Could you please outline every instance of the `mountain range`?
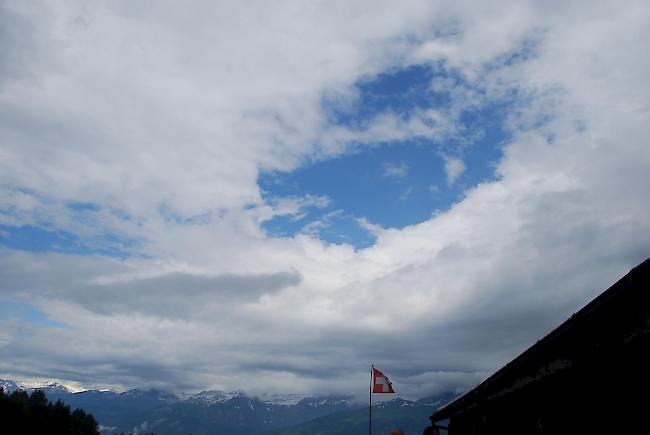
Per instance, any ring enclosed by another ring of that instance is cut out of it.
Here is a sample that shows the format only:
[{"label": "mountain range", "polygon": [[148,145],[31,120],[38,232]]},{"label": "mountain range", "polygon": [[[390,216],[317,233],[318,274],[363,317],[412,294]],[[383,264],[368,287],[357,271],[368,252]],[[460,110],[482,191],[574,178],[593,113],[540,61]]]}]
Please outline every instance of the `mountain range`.
[{"label": "mountain range", "polygon": [[[73,408],[81,408],[90,413],[99,421],[102,434],[139,433],[154,433],[164,435],[241,435],[259,434],[280,435],[350,435],[366,432],[368,420],[368,408],[345,396],[329,396],[303,397],[292,395],[275,397],[271,400],[263,400],[257,397],[251,397],[243,391],[226,392],[214,390],[203,391],[197,394],[181,397],[169,392],[158,390],[132,390],[121,393],[103,390],[90,390],[79,392],[72,392],[60,384],[52,383],[36,387],[29,387],[10,380],[0,380],[0,385],[7,393],[19,389],[30,390],[41,389],[50,401],[61,400]],[[402,427],[406,434],[419,434],[428,422],[428,417],[438,407],[451,399],[454,395],[446,394],[416,401],[411,401],[398,398],[373,405],[373,427],[376,434],[386,433],[391,427]]]}]

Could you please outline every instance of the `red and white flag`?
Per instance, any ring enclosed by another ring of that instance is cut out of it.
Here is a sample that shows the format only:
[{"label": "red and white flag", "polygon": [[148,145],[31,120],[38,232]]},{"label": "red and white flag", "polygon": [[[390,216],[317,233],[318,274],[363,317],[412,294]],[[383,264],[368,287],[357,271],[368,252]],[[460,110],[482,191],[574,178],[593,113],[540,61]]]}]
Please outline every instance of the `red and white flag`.
[{"label": "red and white flag", "polygon": [[373,393],[395,393],[391,382],[387,376],[377,369],[373,368]]}]

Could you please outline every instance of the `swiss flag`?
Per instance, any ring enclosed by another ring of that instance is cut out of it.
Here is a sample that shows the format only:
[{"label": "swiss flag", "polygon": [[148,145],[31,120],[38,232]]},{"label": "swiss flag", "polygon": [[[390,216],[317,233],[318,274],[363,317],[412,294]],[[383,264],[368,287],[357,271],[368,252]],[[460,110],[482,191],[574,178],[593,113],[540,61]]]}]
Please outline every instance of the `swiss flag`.
[{"label": "swiss flag", "polygon": [[387,376],[386,376],[380,371],[374,368],[373,369],[373,393],[395,393],[394,388],[393,390],[392,384]]}]

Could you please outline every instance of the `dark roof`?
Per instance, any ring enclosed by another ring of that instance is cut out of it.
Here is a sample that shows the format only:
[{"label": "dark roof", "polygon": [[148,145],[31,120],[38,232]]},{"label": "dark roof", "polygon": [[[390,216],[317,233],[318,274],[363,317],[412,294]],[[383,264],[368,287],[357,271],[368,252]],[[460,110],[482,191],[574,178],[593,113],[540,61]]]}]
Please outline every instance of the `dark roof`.
[{"label": "dark roof", "polygon": [[559,354],[560,350],[575,347],[575,343],[586,338],[593,341],[595,336],[602,334],[613,315],[618,319],[626,317],[630,310],[647,310],[650,290],[650,258],[633,269],[626,275],[555,329],[476,387],[438,410],[429,418],[434,422],[447,419],[459,412],[479,405],[492,397],[513,392],[517,385],[522,385],[521,379],[528,377],[553,356]]}]

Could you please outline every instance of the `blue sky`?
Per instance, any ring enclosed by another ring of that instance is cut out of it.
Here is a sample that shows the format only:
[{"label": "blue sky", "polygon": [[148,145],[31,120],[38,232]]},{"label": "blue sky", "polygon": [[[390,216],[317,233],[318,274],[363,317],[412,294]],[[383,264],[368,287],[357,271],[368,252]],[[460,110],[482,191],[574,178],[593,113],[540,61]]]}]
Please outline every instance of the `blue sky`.
[{"label": "blue sky", "polygon": [[36,308],[33,305],[9,299],[0,299],[0,320],[18,320],[30,323],[28,324],[44,327],[61,327],[66,326],[62,323],[52,321],[43,311]]},{"label": "blue sky", "polygon": [[115,235],[108,234],[97,237],[86,237],[61,229],[31,225],[15,226],[0,226],[0,246],[7,248],[35,252],[55,252],[86,255],[105,255],[123,258],[127,255],[125,251],[134,243],[126,239],[122,239]]},{"label": "blue sky", "polygon": [[[506,122],[508,114],[521,103],[514,93],[460,108],[457,117],[459,133],[439,139],[415,136],[406,140],[352,143],[349,152],[318,160],[305,159],[299,167],[289,172],[267,171],[259,173],[258,184],[264,199],[269,202],[284,198],[304,197],[311,195],[328,198],[328,206],[314,206],[299,215],[277,216],[263,223],[263,229],[273,237],[292,237],[303,232],[311,232],[327,243],[350,244],[359,249],[373,245],[375,237],[359,223],[361,219],[384,228],[400,228],[426,221],[435,213],[443,212],[462,199],[465,192],[480,183],[496,179],[496,166],[501,156],[502,148],[509,138]],[[390,113],[407,120],[417,111],[432,109],[448,112],[457,103],[452,92],[461,85],[479,94],[485,91],[475,84],[468,84],[459,73],[438,63],[394,69],[361,79],[352,86],[355,97],[352,103],[323,98],[322,107],[332,125],[361,131],[380,114]],[[44,221],[42,225],[0,226],[0,246],[37,252],[49,251],[87,255],[96,254],[124,257],[135,241],[116,234],[99,234],[91,238],[58,228]],[[65,204],[75,221],[91,223],[102,205],[88,202],[71,201]],[[449,182],[445,166],[447,158],[462,162],[463,170],[453,182]],[[160,206],[167,219],[183,220]]]},{"label": "blue sky", "polygon": [[[325,160],[307,162],[300,168],[291,172],[265,172],[260,175],[259,184],[266,200],[311,195],[328,197],[330,201],[327,207],[311,207],[306,214],[298,216],[278,216],[264,223],[264,227],[271,235],[284,237],[291,236],[311,228],[315,222],[320,222],[318,236],[330,243],[348,243],[360,248],[370,246],[375,238],[357,222],[362,218],[384,228],[400,228],[426,221],[435,213],[448,210],[454,203],[461,200],[465,191],[482,182],[493,180],[503,144],[510,138],[506,126],[506,118],[517,102],[513,96],[476,107],[468,107],[459,113],[459,127],[463,132],[462,136],[436,140],[415,137],[408,140],[358,144],[353,152]],[[357,95],[354,104],[341,106],[325,100],[325,108],[333,123],[360,130],[379,114],[389,112],[408,118],[414,110],[448,110],[453,103],[451,91],[463,80],[458,75],[444,69],[442,65],[417,65],[363,79],[354,85]],[[448,182],[445,164],[447,158],[462,160],[465,169],[452,183]],[[442,89],[432,89],[436,81],[446,84]]]}]

